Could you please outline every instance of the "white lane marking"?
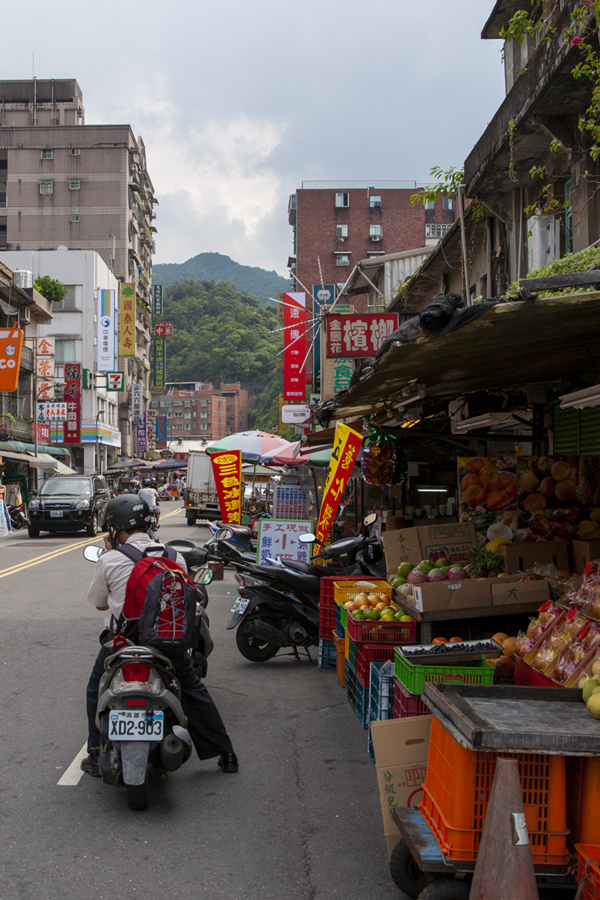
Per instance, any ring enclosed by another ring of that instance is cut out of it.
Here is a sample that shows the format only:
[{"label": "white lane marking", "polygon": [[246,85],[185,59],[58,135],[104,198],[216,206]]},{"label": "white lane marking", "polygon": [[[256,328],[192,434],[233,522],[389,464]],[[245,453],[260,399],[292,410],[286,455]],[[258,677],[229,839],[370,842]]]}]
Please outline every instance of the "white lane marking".
[{"label": "white lane marking", "polygon": [[78,785],[81,779],[85,774],[80,768],[80,763],[88,754],[86,742],[67,769],[60,778],[57,784],[61,786],[74,786]]}]

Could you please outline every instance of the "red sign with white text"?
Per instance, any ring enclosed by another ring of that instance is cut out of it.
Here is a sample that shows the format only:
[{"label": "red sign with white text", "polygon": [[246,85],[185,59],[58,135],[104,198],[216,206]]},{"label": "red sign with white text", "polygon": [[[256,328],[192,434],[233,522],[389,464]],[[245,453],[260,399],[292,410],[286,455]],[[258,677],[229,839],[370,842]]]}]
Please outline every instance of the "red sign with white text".
[{"label": "red sign with white text", "polygon": [[305,361],[307,340],[306,335],[307,323],[306,296],[304,292],[284,293],[284,337],[283,400],[305,400],[306,365],[302,368]]},{"label": "red sign with white text", "polygon": [[211,460],[223,523],[241,524],[242,502],[241,455],[241,450],[211,453]]},{"label": "red sign with white text", "polygon": [[75,363],[65,364],[64,375],[65,385],[64,398],[67,403],[67,419],[64,424],[63,443],[80,443],[81,439],[81,364]]},{"label": "red sign with white text", "polygon": [[173,323],[164,321],[154,322],[154,333],[155,337],[164,337],[173,336]]},{"label": "red sign with white text", "polygon": [[375,355],[383,343],[398,327],[398,314],[385,314],[327,315],[327,358],[370,357]]}]

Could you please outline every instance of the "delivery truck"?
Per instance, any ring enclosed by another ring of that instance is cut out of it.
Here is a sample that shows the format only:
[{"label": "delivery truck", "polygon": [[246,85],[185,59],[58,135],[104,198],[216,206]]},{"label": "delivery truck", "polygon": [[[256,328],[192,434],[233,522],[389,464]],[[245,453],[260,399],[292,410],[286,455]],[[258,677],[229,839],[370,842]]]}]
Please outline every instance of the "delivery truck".
[{"label": "delivery truck", "polygon": [[188,466],[186,476],[186,487],[184,491],[184,506],[188,526],[194,525],[197,519],[207,520],[219,520],[221,516],[210,456],[203,451],[191,451],[188,456]]}]

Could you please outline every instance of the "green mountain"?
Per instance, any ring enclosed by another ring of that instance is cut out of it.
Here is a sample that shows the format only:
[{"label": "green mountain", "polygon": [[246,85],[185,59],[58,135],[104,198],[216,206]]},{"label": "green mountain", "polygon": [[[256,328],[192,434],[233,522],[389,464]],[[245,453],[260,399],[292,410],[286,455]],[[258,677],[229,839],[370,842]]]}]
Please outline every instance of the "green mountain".
[{"label": "green mountain", "polygon": [[225,255],[211,252],[201,253],[181,264],[159,264],[153,266],[153,281],[166,287],[190,279],[200,281],[229,282],[239,290],[253,295],[262,303],[271,305],[276,308],[267,298],[276,298],[278,292],[290,291],[290,281],[274,271],[268,271],[261,268],[241,265]]}]

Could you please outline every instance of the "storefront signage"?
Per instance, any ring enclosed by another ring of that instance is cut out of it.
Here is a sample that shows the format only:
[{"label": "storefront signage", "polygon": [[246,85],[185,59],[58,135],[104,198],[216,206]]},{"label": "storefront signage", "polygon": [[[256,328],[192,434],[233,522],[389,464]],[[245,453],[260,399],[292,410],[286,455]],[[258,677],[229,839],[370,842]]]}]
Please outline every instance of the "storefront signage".
[{"label": "storefront signage", "polygon": [[24,332],[18,328],[9,328],[7,329],[0,329],[0,391],[13,391],[17,389]]},{"label": "storefront signage", "polygon": [[36,348],[37,356],[54,356],[55,350],[55,337],[40,337],[36,339]]},{"label": "storefront signage", "polygon": [[114,370],[115,366],[115,290],[97,290],[97,371],[105,372]]},{"label": "storefront signage", "polygon": [[[155,420],[155,443],[156,449],[164,452],[167,445],[167,417],[161,416],[157,416]],[[161,458],[166,458],[161,453]]]},{"label": "storefront signage", "polygon": [[158,338],[154,337],[152,342],[153,344],[153,361],[152,370],[153,390],[164,390],[166,381],[166,343],[164,338]]},{"label": "storefront signage", "polygon": [[273,512],[274,518],[284,519],[289,520],[302,519],[306,516],[305,509],[305,494],[303,488],[299,485],[293,485],[279,484],[274,486],[273,495]]},{"label": "storefront signage", "polygon": [[64,443],[80,443],[81,437],[81,364],[66,364],[64,372],[65,386],[64,394],[67,405],[67,416],[64,428],[63,439]]},{"label": "storefront signage", "polygon": [[122,284],[120,292],[120,338],[119,355],[124,357],[135,356],[136,325],[136,307],[135,284]]},{"label": "storefront signage", "polygon": [[311,410],[309,406],[303,405],[283,405],[281,408],[281,421],[285,424],[301,424],[310,421],[311,415]]},{"label": "storefront signage", "polygon": [[143,412],[143,398],[142,385],[139,383],[134,383],[132,386],[131,406],[132,410],[132,424],[135,426],[140,426]]},{"label": "storefront signage", "polygon": [[241,450],[211,454],[211,460],[223,523],[241,524],[242,496],[241,459]]},{"label": "storefront signage", "polygon": [[36,374],[38,378],[44,380],[53,379],[55,375],[55,365],[54,358],[50,357],[39,357],[36,361]]},{"label": "storefront signage", "polygon": [[316,533],[317,539],[321,541],[325,540],[331,528],[345,488],[351,475],[363,441],[363,437],[345,424],[338,422],[334,436],[334,444],[328,469],[326,481]]},{"label": "storefront signage", "polygon": [[37,415],[36,417],[38,422],[48,422],[67,421],[67,402],[56,402],[44,403],[37,402]]},{"label": "storefront signage", "polygon": [[283,396],[284,400],[304,400],[306,377],[305,370],[306,342],[306,294],[302,292],[284,293],[284,345]]},{"label": "storefront signage", "polygon": [[138,455],[145,454],[147,447],[146,417],[144,413],[140,418],[136,427],[136,452]]},{"label": "storefront signage", "polygon": [[163,286],[157,284],[153,286],[153,317],[162,317],[163,313]]},{"label": "storefront signage", "polygon": [[165,337],[169,337],[173,336],[173,323],[171,322],[160,321],[154,323],[154,334],[156,338]]},{"label": "storefront signage", "polygon": [[398,314],[392,313],[384,314],[355,314],[346,316],[334,315],[327,315],[327,358],[350,357],[369,357],[375,355],[383,343],[398,327]]},{"label": "storefront signage", "polygon": [[151,411],[146,412],[146,458],[152,459],[154,454],[155,444],[155,414]]},{"label": "storefront signage", "polygon": [[354,370],[353,358],[341,358],[334,361],[333,367],[334,371],[333,376],[333,390],[336,394],[343,390],[348,390]]},{"label": "storefront signage", "polygon": [[125,383],[125,379],[124,372],[107,372],[106,377],[106,391],[124,391]]},{"label": "storefront signage", "polygon": [[273,519],[259,519],[259,527],[257,557],[257,562],[261,564],[265,563],[267,558],[277,558],[295,560],[308,563],[310,559],[310,544],[299,542],[300,534],[310,533],[312,529],[312,523],[305,520],[292,521]]}]

